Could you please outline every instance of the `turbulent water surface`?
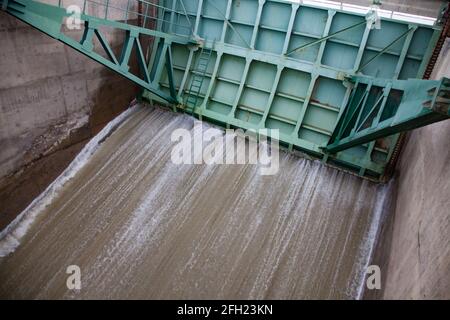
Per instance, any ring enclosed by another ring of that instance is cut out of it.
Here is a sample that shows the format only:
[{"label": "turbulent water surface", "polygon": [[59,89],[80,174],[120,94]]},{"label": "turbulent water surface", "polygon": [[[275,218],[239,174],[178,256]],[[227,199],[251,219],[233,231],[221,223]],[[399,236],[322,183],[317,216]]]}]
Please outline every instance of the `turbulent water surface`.
[{"label": "turbulent water surface", "polygon": [[[194,122],[191,118],[158,109],[136,107],[100,133],[85,149],[66,172],[6,230],[1,233],[0,249],[0,298],[235,298],[359,298],[362,291],[365,272],[373,246],[386,194],[386,188],[287,153],[281,153],[279,174],[272,176],[259,175],[258,165],[174,165],[171,160],[171,132],[177,128],[192,129]],[[66,285],[68,265],[78,265],[81,270],[81,290],[69,290]],[[116,124],[120,127],[109,135]]]}]

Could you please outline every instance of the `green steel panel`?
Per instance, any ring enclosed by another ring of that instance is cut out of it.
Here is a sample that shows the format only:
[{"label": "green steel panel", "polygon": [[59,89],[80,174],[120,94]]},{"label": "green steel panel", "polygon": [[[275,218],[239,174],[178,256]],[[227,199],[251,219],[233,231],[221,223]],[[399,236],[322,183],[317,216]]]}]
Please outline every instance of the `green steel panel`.
[{"label": "green steel panel", "polygon": [[[199,94],[202,101],[193,111],[197,116],[228,127],[280,129],[280,141],[290,149],[297,149],[317,157],[328,163],[377,179],[382,177],[397,142],[397,136],[384,138],[380,143],[362,143],[336,153],[331,153],[326,149],[347,106],[354,85],[346,78],[356,75],[381,78],[387,80],[398,79],[421,78],[440,31],[440,27],[383,19],[381,23],[381,30],[371,29],[365,15],[321,8],[309,5],[276,0],[188,0],[187,14],[196,27],[194,33],[204,42],[204,46],[213,50],[213,58]],[[175,84],[183,102],[177,108],[184,111],[188,90],[194,78],[193,67],[201,51],[194,47],[187,51],[185,46],[173,45],[174,67],[179,75]],[[163,88],[168,88],[167,78],[163,76],[160,83]],[[179,16],[186,14],[175,4]],[[164,6],[174,5],[173,1],[165,0]],[[144,94],[149,100],[153,95]],[[372,91],[369,98],[374,99]]]}]

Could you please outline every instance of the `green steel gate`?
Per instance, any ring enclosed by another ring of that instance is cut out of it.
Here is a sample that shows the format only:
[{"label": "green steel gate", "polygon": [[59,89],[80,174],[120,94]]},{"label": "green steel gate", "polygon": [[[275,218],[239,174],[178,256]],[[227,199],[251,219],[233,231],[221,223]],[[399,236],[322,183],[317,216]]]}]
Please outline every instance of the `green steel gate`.
[{"label": "green steel gate", "polygon": [[[449,118],[450,89],[448,80],[434,81],[421,80],[443,28],[437,24],[433,26],[382,18],[381,29],[374,28],[373,14],[361,14],[278,0],[174,0],[146,1],[94,0],[78,1],[82,6],[81,18],[85,35],[79,40],[72,39],[64,31],[64,23],[70,15],[66,10],[69,1],[56,1],[51,5],[29,0],[2,0],[2,6],[9,13],[70,46],[135,82],[145,89],[141,98],[163,103],[223,126],[247,129],[279,129],[281,143],[288,148],[303,151],[328,163],[370,178],[381,179],[394,154],[400,132]],[[120,55],[114,53],[102,30],[106,27],[122,30],[126,35]],[[138,62],[139,73],[131,73],[129,66],[133,51]],[[94,39],[100,43],[104,54],[99,54],[93,43]],[[143,46],[144,38],[150,38],[150,46]]]}]

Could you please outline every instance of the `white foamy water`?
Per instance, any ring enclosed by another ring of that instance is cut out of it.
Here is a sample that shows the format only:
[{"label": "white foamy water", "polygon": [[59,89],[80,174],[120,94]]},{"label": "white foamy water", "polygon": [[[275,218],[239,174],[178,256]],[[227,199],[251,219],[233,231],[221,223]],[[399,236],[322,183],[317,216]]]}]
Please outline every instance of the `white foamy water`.
[{"label": "white foamy water", "polygon": [[[386,188],[281,151],[279,173],[273,176],[260,176],[258,165],[176,165],[171,162],[171,131],[180,128],[193,130],[194,119],[155,108],[137,107],[115,121],[90,142],[70,167],[1,234],[1,253],[7,256],[0,260],[0,297],[15,298],[159,298],[224,299],[305,298],[360,298],[363,291],[365,271],[369,262],[387,194]],[[74,264],[80,266],[82,275],[82,290],[71,291],[66,288],[66,267]]]}]

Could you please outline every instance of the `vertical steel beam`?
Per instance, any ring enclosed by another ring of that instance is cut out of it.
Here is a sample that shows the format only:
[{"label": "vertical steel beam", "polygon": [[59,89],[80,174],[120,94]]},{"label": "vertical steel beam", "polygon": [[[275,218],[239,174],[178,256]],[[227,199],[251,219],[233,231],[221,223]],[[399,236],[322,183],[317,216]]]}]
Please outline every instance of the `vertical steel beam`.
[{"label": "vertical steel beam", "polygon": [[[296,124],[295,128],[292,134],[293,136],[298,137],[300,129],[308,107],[311,97],[313,93],[318,76],[317,74],[311,74],[311,79],[307,92],[305,99],[303,103],[303,107],[300,112]],[[289,145],[290,149],[293,147]]]},{"label": "vertical steel beam", "polygon": [[[174,32],[173,28],[175,19],[176,10],[177,0],[172,0],[172,6],[170,14],[170,19],[169,32],[172,33]],[[164,20],[164,17],[163,18]]]},{"label": "vertical steel beam", "polygon": [[[335,10],[328,10],[328,16],[326,24],[324,29],[323,36],[326,39],[329,34],[334,16],[335,16],[336,12]],[[322,59],[327,41],[328,40],[325,40],[320,43],[320,47],[318,53],[315,63],[317,65],[321,64]]]},{"label": "vertical steel beam", "polygon": [[198,32],[199,26],[201,20],[201,16],[203,8],[203,4],[204,0],[199,0],[198,2],[198,6],[196,15],[196,19],[193,32],[195,36],[198,36]]},{"label": "vertical steel beam", "polygon": [[293,28],[298,10],[300,6],[300,5],[296,3],[292,3],[291,6],[291,14],[285,39],[283,47],[282,54],[284,55],[287,53],[289,46]]},{"label": "vertical steel beam", "polygon": [[256,16],[253,30],[252,35],[250,46],[251,49],[254,49],[259,29],[260,22],[263,9],[265,2],[265,0],[258,0],[258,7]]},{"label": "vertical steel beam", "polygon": [[400,73],[404,64],[411,42],[416,30],[417,30],[417,26],[414,26],[410,25],[409,28],[413,30],[408,34],[403,45],[401,53],[394,73],[393,79],[398,79]]},{"label": "vertical steel beam", "polygon": [[163,70],[164,69],[167,55],[167,52],[169,48],[170,44],[164,39],[163,41],[162,48],[161,52],[158,58],[158,61],[155,73],[153,78],[152,79],[152,83],[155,87],[159,87],[159,83],[161,79]]},{"label": "vertical steel beam", "polygon": [[134,30],[131,30],[126,32],[126,36],[124,44],[119,62],[120,64],[120,68],[123,72],[127,72],[129,69],[129,61],[132,49],[136,40],[137,34]]},{"label": "vertical steel beam", "polygon": [[246,61],[243,74],[242,75],[239,87],[237,92],[236,97],[231,110],[230,115],[234,118],[235,118],[236,110],[240,100],[244,88],[248,73],[252,60],[251,58],[246,58]]},{"label": "vertical steel beam", "polygon": [[226,22],[230,19],[232,4],[232,0],[228,0],[227,7],[224,19],[222,31],[220,42],[224,43],[227,31],[228,23]]},{"label": "vertical steel beam", "polygon": [[362,59],[367,43],[371,30],[372,30],[373,22],[372,20],[368,20],[363,35],[358,51],[353,68],[352,73],[356,73],[360,66]]},{"label": "vertical steel beam", "polygon": [[266,126],[266,121],[276,93],[281,76],[284,66],[280,65],[278,65],[275,77],[269,98],[265,107],[264,113],[261,120],[260,124],[260,128],[265,128]]}]

